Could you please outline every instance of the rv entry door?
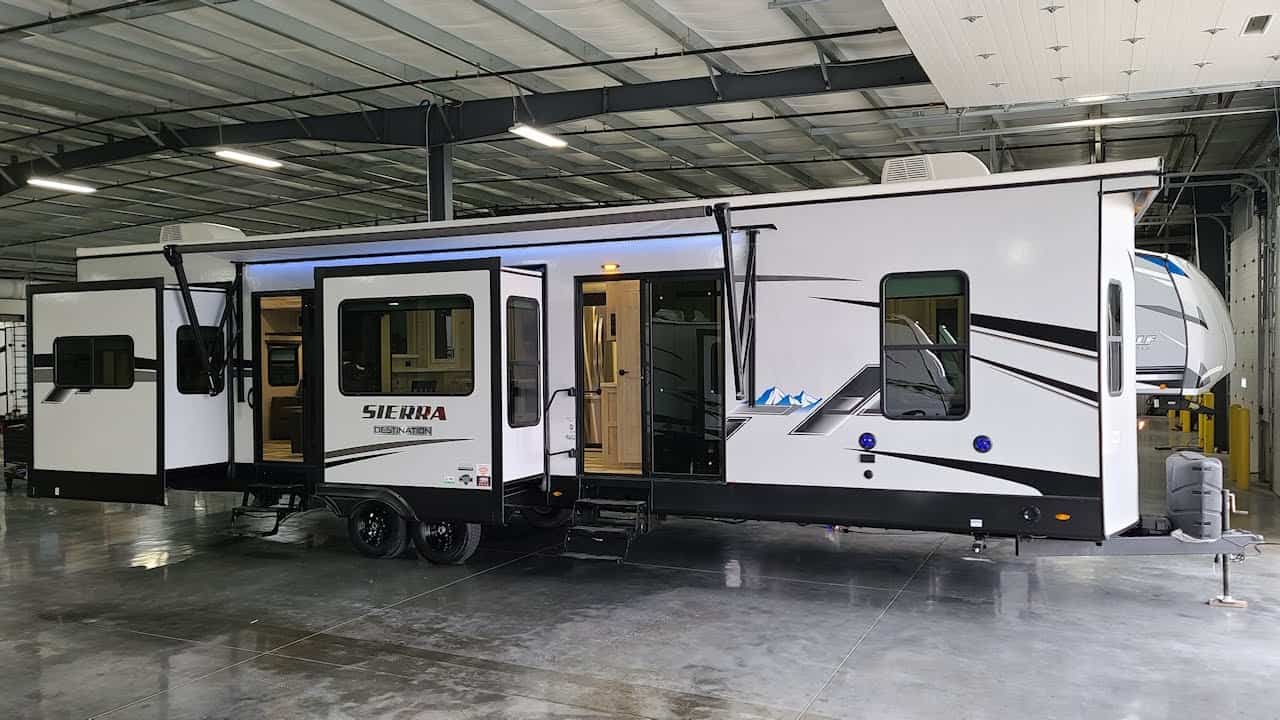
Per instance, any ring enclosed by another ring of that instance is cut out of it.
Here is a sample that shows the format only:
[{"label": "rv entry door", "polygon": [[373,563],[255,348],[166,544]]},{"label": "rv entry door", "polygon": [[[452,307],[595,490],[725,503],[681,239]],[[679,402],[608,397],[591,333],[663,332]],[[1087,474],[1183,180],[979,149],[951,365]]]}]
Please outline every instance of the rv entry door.
[{"label": "rv entry door", "polygon": [[37,285],[30,288],[31,370],[29,374],[33,453],[29,474],[29,494],[33,496],[165,504],[162,383],[163,349],[160,340],[162,281],[158,279]]},{"label": "rv entry door", "polygon": [[502,515],[502,444],[500,394],[494,390],[502,376],[500,360],[500,264],[494,259],[317,268],[315,285],[321,317],[321,443],[325,485],[338,492],[342,486],[381,486],[401,495],[422,518],[497,523]]}]

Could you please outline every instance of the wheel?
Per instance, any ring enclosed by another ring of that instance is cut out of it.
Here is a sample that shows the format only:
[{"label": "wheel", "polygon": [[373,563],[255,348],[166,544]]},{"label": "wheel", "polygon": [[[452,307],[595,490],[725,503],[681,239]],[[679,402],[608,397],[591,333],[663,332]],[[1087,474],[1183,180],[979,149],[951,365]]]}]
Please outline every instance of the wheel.
[{"label": "wheel", "polygon": [[456,521],[427,521],[413,525],[412,538],[415,546],[420,554],[429,561],[436,564],[463,564],[473,555],[479,543],[481,535],[481,526],[476,523],[468,523]]},{"label": "wheel", "polygon": [[521,508],[521,513],[530,526],[544,529],[562,527],[568,524],[572,517],[573,509],[567,508],[532,507]]},{"label": "wheel", "polygon": [[348,518],[348,532],[351,543],[361,554],[374,558],[389,558],[397,556],[405,550],[408,540],[407,522],[389,505],[379,500],[367,500],[356,507]]}]

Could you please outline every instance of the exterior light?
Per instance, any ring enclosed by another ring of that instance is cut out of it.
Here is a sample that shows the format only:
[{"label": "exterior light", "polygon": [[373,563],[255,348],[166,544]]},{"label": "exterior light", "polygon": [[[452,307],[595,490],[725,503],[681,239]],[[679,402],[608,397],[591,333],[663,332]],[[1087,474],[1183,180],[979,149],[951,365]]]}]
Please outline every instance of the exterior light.
[{"label": "exterior light", "polygon": [[992,448],[992,441],[987,435],[979,435],[973,439],[973,446],[976,451],[980,453],[988,453]]},{"label": "exterior light", "polygon": [[617,263],[605,263],[600,266],[603,272],[609,273],[613,273],[619,271],[621,266]]},{"label": "exterior light", "polygon": [[36,177],[32,177],[27,180],[27,185],[53,190],[83,194],[88,194],[96,192],[96,188],[90,186],[77,183],[56,180]]},{"label": "exterior light", "polygon": [[858,441],[859,445],[862,449],[870,451],[876,446],[876,438],[871,432],[864,432],[859,437]]},{"label": "exterior light", "polygon": [[551,148],[562,148],[567,146],[567,142],[553,135],[533,127],[520,123],[509,128],[509,131],[524,138]]},{"label": "exterior light", "polygon": [[226,160],[265,169],[273,170],[282,167],[282,163],[276,160],[262,156],[231,149],[221,149],[214,152],[216,157]]}]

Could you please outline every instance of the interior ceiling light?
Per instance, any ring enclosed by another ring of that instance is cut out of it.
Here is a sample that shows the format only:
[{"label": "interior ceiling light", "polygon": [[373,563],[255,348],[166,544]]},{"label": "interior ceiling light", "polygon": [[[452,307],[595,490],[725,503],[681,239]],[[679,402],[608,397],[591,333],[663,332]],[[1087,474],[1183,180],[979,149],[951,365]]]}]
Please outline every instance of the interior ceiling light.
[{"label": "interior ceiling light", "polygon": [[1101,94],[1103,95],[1084,96],[1073,99],[1073,102],[1083,104],[1100,103],[1114,98],[1116,96],[1109,94]]},{"label": "interior ceiling light", "polygon": [[566,147],[567,142],[553,135],[522,123],[519,123],[510,127],[509,131],[515,134],[542,145],[552,148],[561,148]]},{"label": "interior ceiling light", "polygon": [[226,149],[221,149],[214,152],[216,157],[235,162],[249,165],[265,169],[277,169],[282,167],[282,163],[273,159],[257,155],[236,150]]},{"label": "interior ceiling light", "polygon": [[88,194],[96,192],[96,188],[86,185],[76,183],[36,177],[32,177],[27,180],[28,185],[39,187],[52,190],[83,194]]}]

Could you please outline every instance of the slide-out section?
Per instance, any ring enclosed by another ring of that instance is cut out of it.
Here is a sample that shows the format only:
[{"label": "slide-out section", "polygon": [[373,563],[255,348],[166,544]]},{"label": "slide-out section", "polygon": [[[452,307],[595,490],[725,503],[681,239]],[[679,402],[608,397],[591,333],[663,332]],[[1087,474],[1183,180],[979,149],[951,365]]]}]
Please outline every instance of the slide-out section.
[{"label": "slide-out section", "polygon": [[165,449],[160,430],[164,417],[162,318],[162,280],[158,279],[31,286],[29,320],[32,324],[31,401],[33,432],[33,456],[29,476],[29,493],[34,496],[165,504]]},{"label": "slide-out section", "polygon": [[322,440],[325,493],[339,494],[344,486],[388,487],[406,500],[421,517],[482,522],[502,521],[503,439],[503,402],[496,387],[503,374],[500,266],[495,259],[320,268],[316,270],[317,304],[322,314]]}]

